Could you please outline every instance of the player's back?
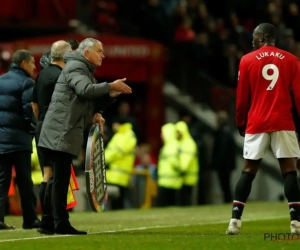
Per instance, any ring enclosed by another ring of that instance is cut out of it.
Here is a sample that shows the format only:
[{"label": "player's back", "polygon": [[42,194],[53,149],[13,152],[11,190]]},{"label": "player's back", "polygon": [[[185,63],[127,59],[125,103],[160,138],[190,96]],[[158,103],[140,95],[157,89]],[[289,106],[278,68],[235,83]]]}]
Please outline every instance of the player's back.
[{"label": "player's back", "polygon": [[290,91],[295,75],[296,66],[298,66],[297,58],[291,54],[274,46],[264,46],[259,49],[244,56],[243,68],[247,73],[247,78],[250,94],[250,107],[248,115],[248,121],[246,133],[250,134],[286,130],[294,130],[294,125],[291,111],[292,103],[290,95]]}]

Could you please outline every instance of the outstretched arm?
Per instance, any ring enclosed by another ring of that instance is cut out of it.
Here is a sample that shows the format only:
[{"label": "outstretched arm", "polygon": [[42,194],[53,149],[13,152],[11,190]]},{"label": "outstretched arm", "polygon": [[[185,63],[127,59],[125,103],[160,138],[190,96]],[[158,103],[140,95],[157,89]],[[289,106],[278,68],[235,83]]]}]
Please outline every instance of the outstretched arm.
[{"label": "outstretched arm", "polygon": [[[86,75],[86,71],[82,68],[78,67],[73,69],[72,70],[68,75],[67,81],[68,81],[70,87],[74,90],[77,95],[89,100],[95,100],[109,93],[110,89],[111,89],[109,83],[104,82],[104,83],[97,84],[93,84],[93,83],[90,78]],[[66,72],[62,72],[63,75]]]}]

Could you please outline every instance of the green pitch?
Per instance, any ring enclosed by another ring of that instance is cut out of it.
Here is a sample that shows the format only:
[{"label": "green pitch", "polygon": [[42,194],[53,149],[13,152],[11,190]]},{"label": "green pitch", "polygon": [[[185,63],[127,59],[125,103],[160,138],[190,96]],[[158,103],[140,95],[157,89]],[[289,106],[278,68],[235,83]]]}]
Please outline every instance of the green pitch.
[{"label": "green pitch", "polygon": [[33,250],[96,250],[100,249],[111,250],[117,249],[140,250],[155,250],[162,249],[183,250],[240,249],[298,249],[300,241],[272,241],[268,239],[264,240],[264,234],[289,233],[289,215],[287,203],[248,202],[244,210],[244,215],[242,219],[242,230],[239,236],[225,236],[231,213],[231,205],[215,205],[187,208],[173,208],[142,210],[131,210],[115,212],[91,213],[71,213],[71,222],[76,228],[89,231],[88,236],[42,236],[34,230],[20,230],[22,221],[20,217],[7,217],[6,222],[11,225],[15,225],[18,229],[14,231],[0,231],[0,250],[28,249]]}]

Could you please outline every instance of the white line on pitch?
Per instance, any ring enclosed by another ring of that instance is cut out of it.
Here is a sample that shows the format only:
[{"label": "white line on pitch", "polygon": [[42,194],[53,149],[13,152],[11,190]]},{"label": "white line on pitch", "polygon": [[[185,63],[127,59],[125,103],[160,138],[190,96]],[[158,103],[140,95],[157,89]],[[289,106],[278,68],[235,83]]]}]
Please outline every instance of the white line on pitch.
[{"label": "white line on pitch", "polygon": [[[169,228],[183,226],[192,226],[209,225],[225,223],[229,222],[229,220],[225,220],[227,221],[217,221],[200,223],[190,224],[184,224],[178,225],[180,224],[174,225],[161,225],[146,227],[129,228],[113,230],[109,230],[99,231],[88,233],[88,235],[92,235],[110,233],[114,233],[130,231],[139,231],[151,229],[162,228]],[[10,239],[0,240],[0,243],[5,242],[23,241],[28,240],[33,240],[44,239],[53,238],[68,237],[77,236],[75,235],[55,235],[51,236],[41,236],[22,238],[18,238]],[[267,217],[254,219],[244,219],[243,222],[259,220],[265,220],[280,219],[289,218],[286,216],[275,216],[271,217]]]}]

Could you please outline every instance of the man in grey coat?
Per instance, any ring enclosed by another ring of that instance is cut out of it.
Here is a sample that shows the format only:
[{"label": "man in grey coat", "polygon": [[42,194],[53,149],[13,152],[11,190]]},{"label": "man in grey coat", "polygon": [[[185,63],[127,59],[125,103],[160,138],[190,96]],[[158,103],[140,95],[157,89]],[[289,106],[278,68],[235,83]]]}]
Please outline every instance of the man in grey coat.
[{"label": "man in grey coat", "polygon": [[110,83],[102,83],[98,84],[94,76],[95,69],[100,66],[104,58],[103,46],[101,42],[92,38],[87,38],[81,42],[76,52],[67,52],[64,58],[66,64],[58,80],[53,93],[51,102],[44,120],[38,145],[50,155],[53,163],[52,205],[55,228],[54,232],[58,234],[86,234],[86,232],[76,230],[69,222],[69,216],[66,209],[68,188],[70,177],[70,166],[72,162],[72,157],[78,155],[83,143],[83,133],[92,121],[99,124],[102,129],[105,122],[101,114],[106,105],[110,103],[112,99],[122,93],[129,94],[132,92],[130,87],[123,82],[127,79],[116,80]]}]

